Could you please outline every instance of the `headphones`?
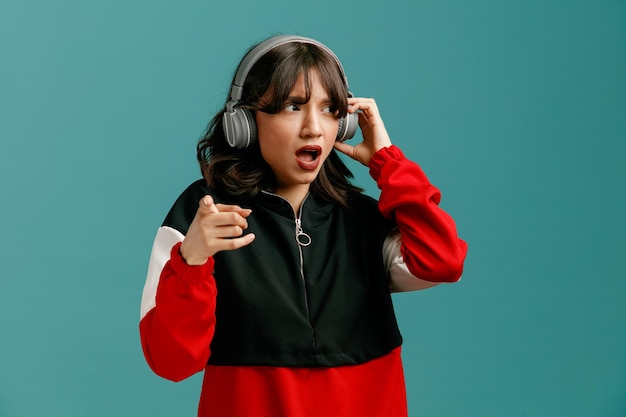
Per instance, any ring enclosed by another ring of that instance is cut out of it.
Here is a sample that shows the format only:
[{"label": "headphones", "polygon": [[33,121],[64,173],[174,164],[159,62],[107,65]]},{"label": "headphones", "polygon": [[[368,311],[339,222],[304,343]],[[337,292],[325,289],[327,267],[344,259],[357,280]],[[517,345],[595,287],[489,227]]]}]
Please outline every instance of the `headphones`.
[{"label": "headphones", "polygon": [[[255,46],[242,60],[237,71],[230,93],[230,99],[226,105],[226,110],[223,115],[222,124],[225,137],[231,147],[240,149],[248,147],[257,140],[257,133],[255,117],[251,110],[237,106],[242,95],[244,85],[249,72],[259,59],[274,48],[285,44],[294,42],[311,44],[319,47],[333,57],[339,68],[349,97],[354,97],[349,90],[347,78],[340,62],[336,55],[327,47],[319,42],[309,38],[290,35],[280,35],[269,39]],[[336,141],[344,141],[353,137],[358,125],[358,113],[349,113],[339,120],[339,126]]]}]

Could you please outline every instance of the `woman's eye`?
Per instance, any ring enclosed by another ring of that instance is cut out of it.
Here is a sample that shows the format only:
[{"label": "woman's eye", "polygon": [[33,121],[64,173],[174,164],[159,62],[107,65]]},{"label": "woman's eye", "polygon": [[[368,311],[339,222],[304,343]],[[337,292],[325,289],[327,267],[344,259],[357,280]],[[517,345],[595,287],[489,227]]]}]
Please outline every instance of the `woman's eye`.
[{"label": "woman's eye", "polygon": [[283,109],[288,112],[294,112],[299,110],[298,106],[294,104],[288,104],[284,106]]},{"label": "woman's eye", "polygon": [[325,107],[321,110],[325,113],[333,114],[337,113],[337,109],[335,107],[331,106],[326,106],[328,107]]}]

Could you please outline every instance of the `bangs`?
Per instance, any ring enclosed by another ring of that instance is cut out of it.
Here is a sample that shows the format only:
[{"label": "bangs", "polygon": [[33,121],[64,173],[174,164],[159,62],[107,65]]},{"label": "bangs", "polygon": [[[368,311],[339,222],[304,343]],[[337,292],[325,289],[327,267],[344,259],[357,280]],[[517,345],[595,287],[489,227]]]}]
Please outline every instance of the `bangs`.
[{"label": "bangs", "polygon": [[[302,74],[304,78],[306,96],[304,97],[307,103],[310,99],[312,88],[310,75],[312,70],[316,70],[323,87],[327,94],[332,106],[336,109],[338,118],[345,117],[347,113],[347,101],[348,93],[338,65],[334,58],[326,52],[315,45],[303,43],[290,43],[278,47],[266,54],[254,67],[266,67],[269,63],[273,63],[270,77],[265,80],[266,87],[256,91],[256,97],[250,97],[250,104],[259,110],[268,113],[277,113],[282,109],[298,78]],[[271,99],[260,100],[269,90]]]}]

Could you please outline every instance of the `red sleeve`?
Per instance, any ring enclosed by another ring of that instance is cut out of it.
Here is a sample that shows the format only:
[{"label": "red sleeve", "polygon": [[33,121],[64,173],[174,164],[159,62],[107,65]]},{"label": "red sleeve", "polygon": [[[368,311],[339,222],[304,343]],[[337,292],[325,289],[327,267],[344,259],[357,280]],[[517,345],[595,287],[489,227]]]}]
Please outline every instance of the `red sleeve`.
[{"label": "red sleeve", "polygon": [[150,310],[140,322],[140,333],[143,351],[149,365],[155,373],[169,380],[180,381],[204,369],[210,355],[210,344],[214,335],[215,322],[216,284],[212,275],[214,264],[213,257],[202,266],[188,266],[179,252],[180,242],[172,248],[171,257],[162,270],[156,293],[156,306]]},{"label": "red sleeve", "polygon": [[433,282],[454,282],[460,279],[467,250],[467,244],[458,237],[455,223],[451,216],[438,206],[441,196],[439,190],[431,184],[419,166],[406,158],[400,149],[393,145],[377,152],[370,161],[370,172],[381,191],[379,202],[379,209],[386,218],[394,219],[400,231],[402,243],[401,254],[410,272],[420,279]]}]

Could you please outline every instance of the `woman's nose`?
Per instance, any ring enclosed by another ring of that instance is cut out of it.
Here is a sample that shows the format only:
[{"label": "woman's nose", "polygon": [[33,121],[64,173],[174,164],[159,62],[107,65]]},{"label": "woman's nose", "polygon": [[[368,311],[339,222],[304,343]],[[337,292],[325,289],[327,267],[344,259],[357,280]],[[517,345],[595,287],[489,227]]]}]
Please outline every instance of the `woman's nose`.
[{"label": "woman's nose", "polygon": [[318,137],[322,135],[323,131],[320,118],[320,115],[313,111],[305,111],[302,128],[301,135],[304,137]]}]

